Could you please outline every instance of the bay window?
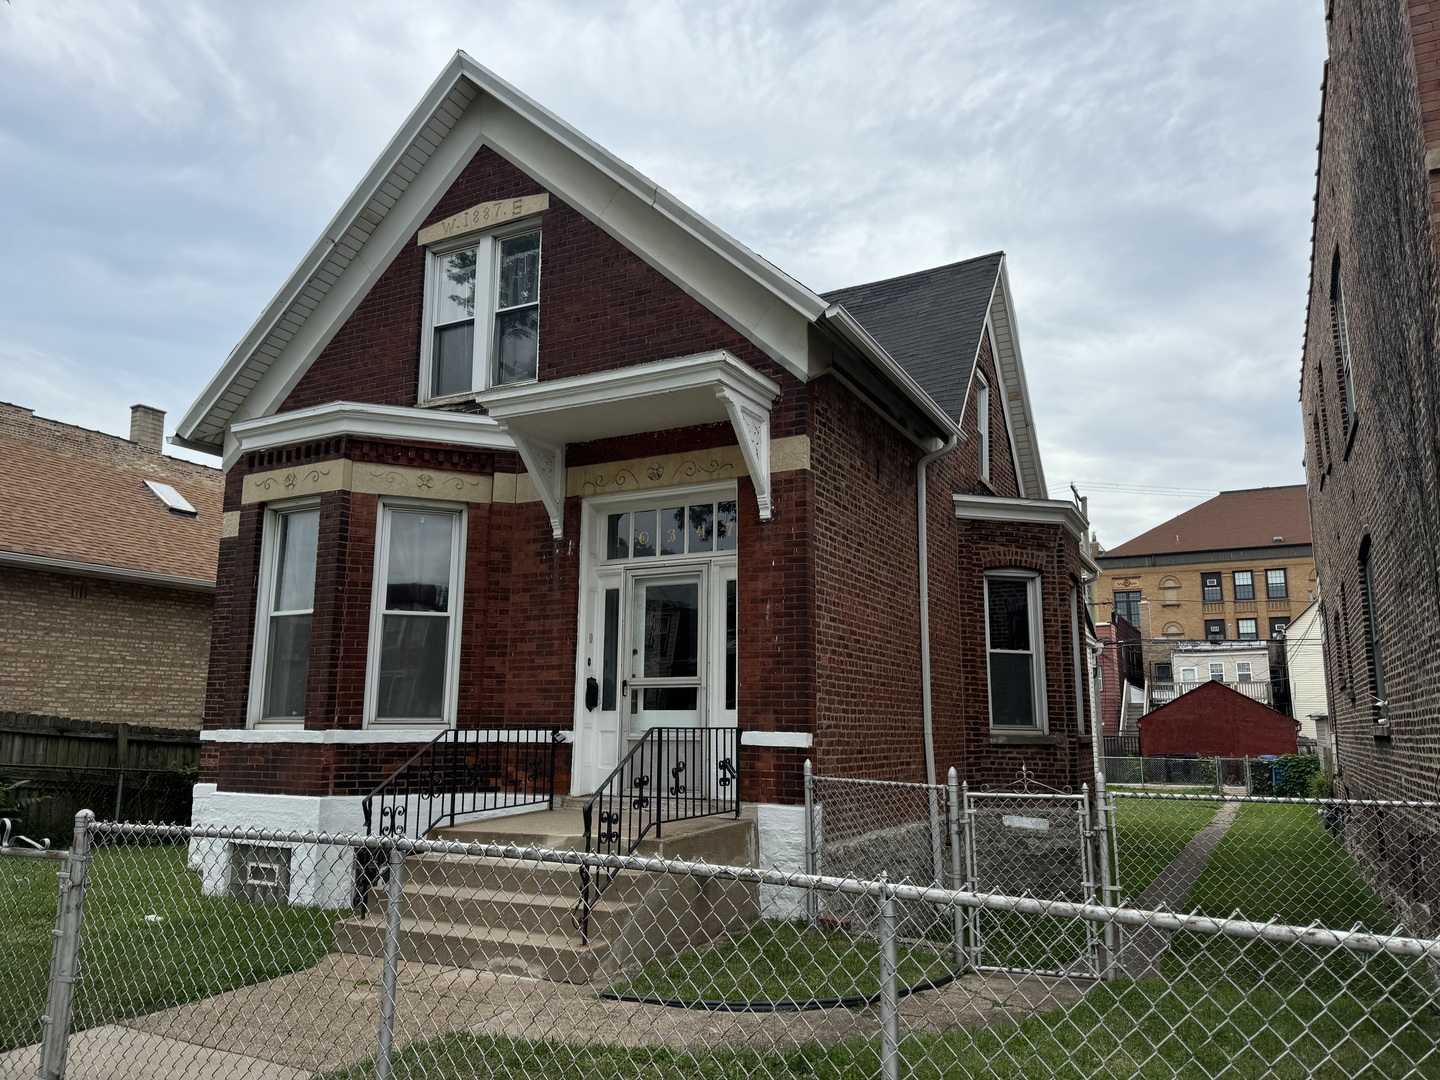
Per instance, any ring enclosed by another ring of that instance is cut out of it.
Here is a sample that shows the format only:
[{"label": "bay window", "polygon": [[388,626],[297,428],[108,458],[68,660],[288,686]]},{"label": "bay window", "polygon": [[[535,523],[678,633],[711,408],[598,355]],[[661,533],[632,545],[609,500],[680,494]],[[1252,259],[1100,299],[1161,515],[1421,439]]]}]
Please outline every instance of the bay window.
[{"label": "bay window", "polygon": [[372,722],[454,723],[461,585],[464,544],[464,515],[462,510],[405,503],[382,502],[380,508],[367,680],[367,718]]},{"label": "bay window", "polygon": [[993,571],[985,576],[986,608],[986,636],[991,727],[998,730],[1045,730],[1043,644],[1040,614],[1040,579],[1038,574],[1022,571]]},{"label": "bay window", "polygon": [[314,598],[319,516],[319,507],[311,503],[267,510],[264,524],[249,712],[252,724],[303,723]]}]

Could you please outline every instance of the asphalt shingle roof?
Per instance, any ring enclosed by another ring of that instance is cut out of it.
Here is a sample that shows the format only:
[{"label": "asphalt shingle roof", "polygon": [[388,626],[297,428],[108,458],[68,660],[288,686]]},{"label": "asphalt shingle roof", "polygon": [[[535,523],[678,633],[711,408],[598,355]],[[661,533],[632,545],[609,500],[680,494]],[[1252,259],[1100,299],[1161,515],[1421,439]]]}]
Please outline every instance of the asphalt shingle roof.
[{"label": "asphalt shingle roof", "polygon": [[1294,485],[1227,491],[1104,553],[1104,558],[1265,547],[1282,542],[1286,545],[1311,544],[1312,538],[1305,485]]},{"label": "asphalt shingle roof", "polygon": [[[30,410],[0,402],[0,509],[0,551],[214,583],[222,521],[223,474],[218,470],[163,454],[125,439],[34,416]],[[194,517],[171,512],[143,482],[148,480],[171,485],[199,512]]]},{"label": "asphalt shingle roof", "polygon": [[821,295],[828,301],[841,304],[855,318],[951,418],[960,423],[970,371],[993,294],[1004,252],[995,253],[890,279],[842,288]]}]

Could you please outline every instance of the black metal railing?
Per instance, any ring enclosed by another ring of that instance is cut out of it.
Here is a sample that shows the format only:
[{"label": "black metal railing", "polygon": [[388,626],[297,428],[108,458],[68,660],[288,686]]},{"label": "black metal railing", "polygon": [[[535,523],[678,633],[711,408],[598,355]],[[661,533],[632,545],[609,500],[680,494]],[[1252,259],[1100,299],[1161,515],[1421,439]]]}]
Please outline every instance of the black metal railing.
[{"label": "black metal railing", "polygon": [[[740,810],[739,773],[740,729],[732,727],[658,727],[648,729],[596,791],[582,809],[586,854],[632,855],[648,835],[662,836],[664,824],[729,813],[738,818]],[[590,914],[614,876],[608,868],[580,867],[580,892],[575,920],[583,943],[588,943]]]},{"label": "black metal railing", "polygon": [[493,810],[530,805],[553,808],[557,747],[564,737],[560,728],[453,729],[442,732],[363,798],[362,806],[367,835],[422,838],[438,825],[453,825],[459,817]]},{"label": "black metal railing", "polygon": [[1108,757],[1137,757],[1141,755],[1141,744],[1139,735],[1103,735],[1103,756]]}]

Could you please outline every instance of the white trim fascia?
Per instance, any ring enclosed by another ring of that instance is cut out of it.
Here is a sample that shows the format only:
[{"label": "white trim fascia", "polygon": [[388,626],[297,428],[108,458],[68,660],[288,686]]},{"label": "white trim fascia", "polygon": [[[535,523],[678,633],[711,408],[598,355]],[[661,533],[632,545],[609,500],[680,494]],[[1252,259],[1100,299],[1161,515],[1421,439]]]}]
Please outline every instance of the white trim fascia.
[{"label": "white trim fascia", "polygon": [[514,444],[493,419],[483,415],[445,411],[437,409],[379,405],[342,401],[235,423],[230,429],[235,439],[222,464],[227,471],[243,454],[293,444],[346,436],[428,442],[477,450],[515,450]]},{"label": "white trim fascia", "polygon": [[[985,318],[982,325],[982,333],[976,342],[974,354],[971,358],[965,396],[963,400],[960,413],[962,420],[970,402],[975,378],[979,372],[978,363],[981,350],[988,334],[992,341],[992,360],[995,364],[998,376],[999,368],[995,355],[990,313],[993,306],[1000,276],[998,269],[992,285],[991,297],[987,302]],[[1004,257],[1002,252],[1001,264],[1003,267]],[[1003,387],[1003,375],[1000,380]]]},{"label": "white trim fascia", "polygon": [[0,550],[0,565],[49,572],[104,579],[120,582],[153,585],[189,591],[214,593],[217,583],[212,579],[196,579],[117,567]]},{"label": "white trim fascia", "polygon": [[[854,317],[839,303],[829,305],[822,318],[848,343],[876,365],[902,393],[927,421],[936,426],[943,442],[945,438],[953,435],[963,442],[968,442],[968,437],[955,422]],[[926,450],[934,450],[938,446],[928,446]]]},{"label": "white trim fascia", "polygon": [[[526,420],[620,401],[639,402],[646,398],[684,390],[713,389],[731,423],[756,492],[760,520],[769,520],[772,512],[770,494],[770,410],[781,388],[727,351],[719,350],[581,376],[499,387],[478,394],[476,398],[514,442],[549,513],[554,538],[562,538],[566,476],[564,443],[527,430]],[[656,428],[668,426],[660,414]]]},{"label": "white trim fascia", "polygon": [[741,730],[741,746],[757,746],[781,748],[810,749],[813,745],[813,734],[805,732],[786,732]]},{"label": "white trim fascia", "polygon": [[[253,417],[273,410],[399,250],[393,235],[407,242],[461,169],[483,145],[490,145],[664,273],[693,297],[715,311],[803,381],[811,374],[805,334],[789,324],[814,322],[827,307],[823,299],[733,239],[684,204],[462,52],[456,53],[293,273],[182,418],[174,442],[214,452],[219,432],[266,379],[265,401],[248,410]],[[749,288],[723,282],[712,271],[701,286],[679,271],[689,257],[709,254],[750,282]],[[285,330],[287,362],[282,374],[265,379],[274,363],[258,374],[257,353],[277,329]],[[372,232],[353,251],[339,251],[338,271],[320,274],[362,215]],[[358,263],[362,270],[343,303],[327,296]],[[536,133],[562,152],[531,163],[523,151],[536,149]],[[473,88],[460,116],[448,124],[459,105],[452,99],[467,86]],[[434,142],[423,162],[410,153],[414,145]],[[383,251],[369,251],[376,234],[391,234]],[[312,304],[310,313],[299,317],[290,309],[303,298]],[[305,332],[305,326],[320,318],[323,304],[327,326]],[[197,436],[206,425],[212,430],[206,439]]]},{"label": "white trim fascia", "polygon": [[1013,522],[1058,525],[1066,529],[1081,545],[1080,554],[1087,567],[1098,573],[1098,569],[1085,551],[1084,545],[1088,538],[1088,522],[1073,502],[1066,500],[1035,500],[958,493],[952,496],[957,518],[963,520]]},{"label": "white trim fascia", "polygon": [[[257,728],[204,730],[199,733],[201,742],[241,744],[367,745],[376,744],[427,744],[441,733],[452,729],[446,727],[419,724],[410,726],[378,726],[365,729],[334,729],[318,730],[276,725],[263,725]],[[521,732],[500,730],[497,741],[514,742],[525,741],[520,738]],[[562,741],[573,741],[573,731],[561,727]]]},{"label": "white trim fascia", "polygon": [[738,395],[754,407],[768,410],[781,391],[775,383],[723,349],[580,376],[497,387],[477,395],[476,400],[485,407],[492,418],[503,423],[540,414],[712,385]]},{"label": "white trim fascia", "polygon": [[[1010,426],[1009,389],[1014,388],[1019,392],[1019,431],[1024,437],[1022,441],[1014,439],[1015,429],[1011,427],[1012,451],[1017,461],[1017,474],[1023,495],[1033,494],[1043,496],[1048,493],[1035,430],[1034,418],[1019,340],[1018,327],[1008,279],[1008,259],[1002,256],[998,274],[998,287],[992,298],[989,319],[994,327],[995,363],[1002,382],[1008,384],[1004,396],[1007,413],[1007,427]],[[993,317],[998,306],[1002,318],[997,321]]]}]

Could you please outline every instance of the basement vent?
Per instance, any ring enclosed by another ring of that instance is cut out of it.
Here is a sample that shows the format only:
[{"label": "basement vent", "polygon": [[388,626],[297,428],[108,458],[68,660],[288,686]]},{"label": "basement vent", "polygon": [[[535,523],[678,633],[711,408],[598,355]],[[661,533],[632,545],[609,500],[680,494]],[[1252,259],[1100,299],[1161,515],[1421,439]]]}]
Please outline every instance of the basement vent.
[{"label": "basement vent", "polygon": [[235,843],[230,847],[230,881],[229,894],[233,897],[254,902],[285,902],[289,896],[291,848]]}]

